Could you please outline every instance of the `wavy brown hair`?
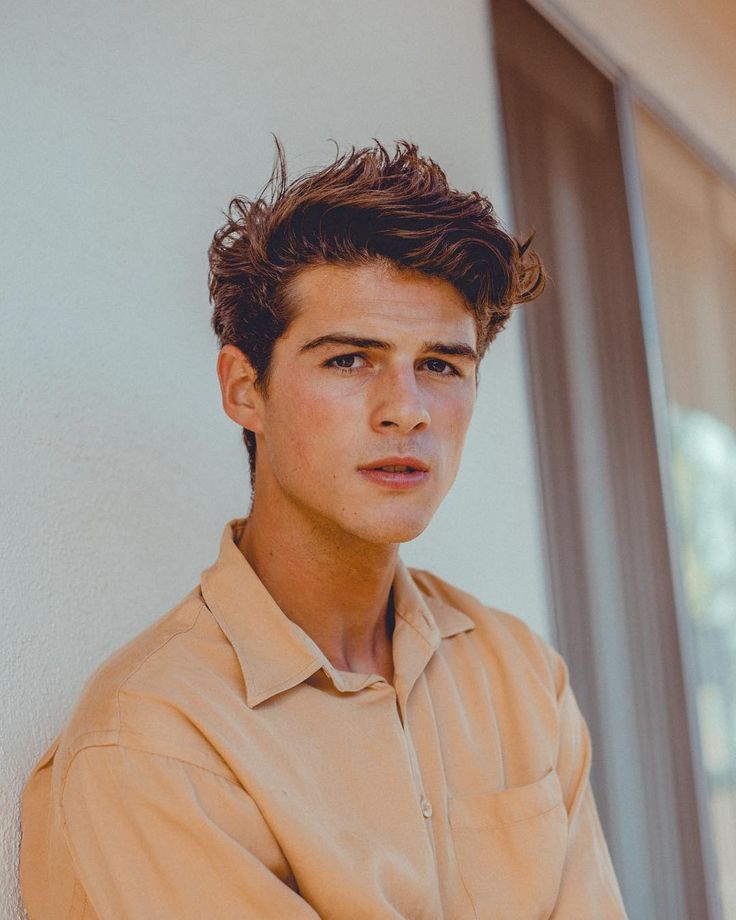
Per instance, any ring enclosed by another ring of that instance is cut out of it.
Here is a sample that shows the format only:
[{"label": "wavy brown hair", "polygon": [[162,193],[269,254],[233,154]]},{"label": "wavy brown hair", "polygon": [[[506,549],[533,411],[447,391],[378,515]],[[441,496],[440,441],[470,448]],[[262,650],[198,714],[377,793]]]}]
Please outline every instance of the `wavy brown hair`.
[{"label": "wavy brown hair", "polygon": [[[270,361],[274,343],[287,329],[295,311],[288,301],[289,284],[302,268],[320,263],[359,264],[379,260],[451,282],[464,298],[476,324],[478,353],[481,357],[508,320],[515,304],[535,299],[544,287],[545,273],[537,254],[529,248],[531,239],[519,240],[502,229],[490,201],[478,192],[459,192],[450,186],[443,170],[433,160],[420,155],[416,145],[400,140],[391,153],[381,143],[339,154],[331,165],[288,181],[284,149],[276,138],[276,162],[269,181],[254,200],[238,197],[231,201],[224,226],[217,230],[209,250],[209,294],[213,305],[212,326],[221,346],[235,344],[249,359],[256,373],[256,387],[265,395],[268,390]],[[252,431],[242,429],[249,456],[251,488],[255,485],[256,438]]]}]

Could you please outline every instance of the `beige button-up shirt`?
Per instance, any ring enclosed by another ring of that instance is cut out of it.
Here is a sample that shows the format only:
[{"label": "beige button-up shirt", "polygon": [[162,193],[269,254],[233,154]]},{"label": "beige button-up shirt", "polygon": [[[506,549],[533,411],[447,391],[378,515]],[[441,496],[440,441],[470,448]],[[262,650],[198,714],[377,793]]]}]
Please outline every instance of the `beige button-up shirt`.
[{"label": "beige button-up shirt", "polygon": [[67,727],[38,764],[23,793],[21,887],[31,920],[327,920],[623,920],[625,911],[590,787],[591,741],[559,654],[516,616],[489,607],[431,573],[398,564],[395,576],[394,686],[378,675],[338,671],[303,630],[284,615],[237,547],[245,519],[235,519],[225,527],[219,557],[181,603],[111,657],[89,680]]}]

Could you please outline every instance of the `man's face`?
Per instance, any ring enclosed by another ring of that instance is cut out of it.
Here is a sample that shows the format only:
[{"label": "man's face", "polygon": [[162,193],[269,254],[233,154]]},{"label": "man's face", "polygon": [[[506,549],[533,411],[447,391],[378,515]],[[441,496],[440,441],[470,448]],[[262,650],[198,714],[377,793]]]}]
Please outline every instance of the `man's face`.
[{"label": "man's face", "polygon": [[[289,296],[296,314],[285,334],[274,343],[268,396],[260,405],[261,431],[257,435],[256,502],[263,483],[269,501],[287,502],[320,525],[346,532],[371,542],[398,543],[413,539],[424,530],[455,479],[476,397],[476,325],[460,293],[448,282],[374,263],[352,266],[328,265],[305,268],[292,282]],[[424,474],[362,473],[362,468],[392,457],[415,457],[428,467]],[[338,337],[376,341],[372,344],[339,343],[328,339]],[[469,351],[469,355],[447,353],[442,347]]]}]

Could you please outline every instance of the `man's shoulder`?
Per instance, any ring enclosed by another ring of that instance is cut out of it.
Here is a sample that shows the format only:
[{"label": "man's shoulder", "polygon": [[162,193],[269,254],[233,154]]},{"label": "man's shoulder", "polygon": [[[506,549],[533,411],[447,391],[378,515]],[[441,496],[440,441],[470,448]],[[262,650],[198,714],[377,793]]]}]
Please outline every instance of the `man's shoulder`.
[{"label": "man's shoulder", "polygon": [[492,654],[495,659],[512,663],[521,656],[547,677],[557,683],[558,678],[555,672],[561,667],[561,657],[555,648],[533,627],[520,616],[509,611],[485,603],[475,595],[450,582],[429,570],[409,567],[412,579],[436,613],[438,604],[459,611],[471,619],[474,628],[466,633],[468,640],[480,650]]},{"label": "man's shoulder", "polygon": [[208,609],[197,586],[174,607],[119,648],[100,664],[86,682],[60,738],[56,759],[63,773],[79,751],[89,747],[115,745],[166,756],[178,757],[212,768],[209,749],[196,725],[198,711],[206,707],[208,695],[222,692],[222,683],[237,683],[237,664],[233,650]]}]

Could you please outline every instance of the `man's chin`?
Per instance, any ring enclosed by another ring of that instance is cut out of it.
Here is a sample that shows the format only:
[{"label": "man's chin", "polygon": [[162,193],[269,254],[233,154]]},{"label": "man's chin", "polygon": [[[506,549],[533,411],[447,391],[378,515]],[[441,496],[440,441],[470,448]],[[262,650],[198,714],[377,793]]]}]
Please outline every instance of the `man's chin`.
[{"label": "man's chin", "polygon": [[410,542],[422,534],[429,524],[429,519],[421,518],[406,518],[402,519],[395,516],[391,519],[356,522],[352,529],[355,535],[369,542],[380,544],[396,544]]}]

